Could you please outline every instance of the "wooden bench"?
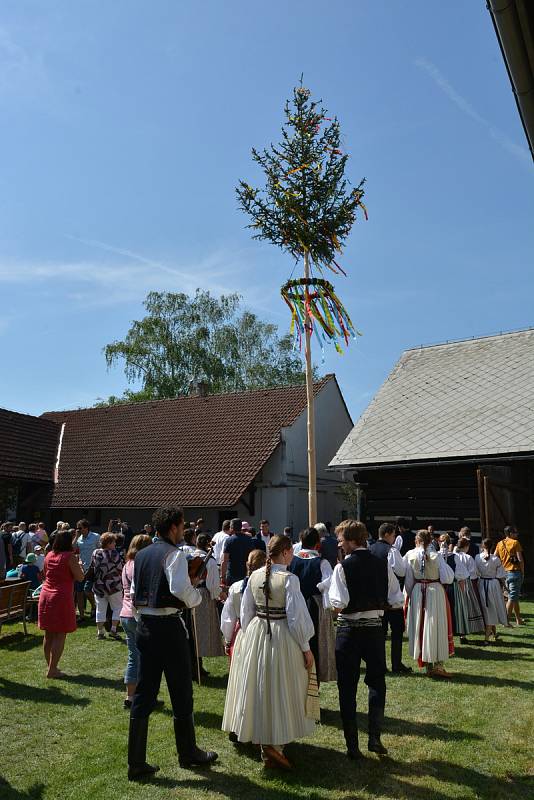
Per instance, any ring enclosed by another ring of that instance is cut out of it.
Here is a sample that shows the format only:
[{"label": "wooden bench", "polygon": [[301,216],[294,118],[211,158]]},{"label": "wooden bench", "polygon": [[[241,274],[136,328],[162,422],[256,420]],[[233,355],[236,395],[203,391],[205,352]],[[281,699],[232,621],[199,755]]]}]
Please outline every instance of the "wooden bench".
[{"label": "wooden bench", "polygon": [[6,583],[0,587],[0,634],[3,623],[22,617],[24,631],[24,635],[27,635],[26,617],[28,592],[30,585],[30,581]]}]

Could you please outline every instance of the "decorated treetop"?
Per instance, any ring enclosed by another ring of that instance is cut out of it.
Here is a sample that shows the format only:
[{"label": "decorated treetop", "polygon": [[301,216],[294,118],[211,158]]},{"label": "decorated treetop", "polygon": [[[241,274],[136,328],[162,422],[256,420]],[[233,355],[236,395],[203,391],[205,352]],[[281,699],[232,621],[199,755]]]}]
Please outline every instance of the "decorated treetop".
[{"label": "decorated treetop", "polygon": [[289,253],[297,260],[307,254],[312,268],[316,267],[321,274],[325,267],[337,273],[345,273],[336,260],[356,218],[357,208],[361,208],[367,219],[367,213],[362,201],[364,180],[351,189],[344,173],[349,156],[340,148],[340,127],[337,118],[330,119],[320,104],[310,98],[310,91],[301,84],[294,89],[292,104],[286,102],[285,111],[286,121],[282,128],[282,142],[262,151],[252,150],[253,160],[260,165],[266,177],[264,189],[254,188],[244,181],[240,181],[236,190],[240,208],[252,218],[248,227],[254,229],[253,238],[269,241]]}]

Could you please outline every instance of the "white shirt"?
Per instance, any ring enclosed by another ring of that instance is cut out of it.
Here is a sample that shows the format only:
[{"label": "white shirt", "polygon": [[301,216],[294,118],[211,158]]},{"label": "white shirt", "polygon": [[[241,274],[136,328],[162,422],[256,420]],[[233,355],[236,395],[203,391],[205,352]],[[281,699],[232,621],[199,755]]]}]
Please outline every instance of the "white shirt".
[{"label": "white shirt", "polygon": [[[337,564],[333,571],[329,592],[329,599],[332,607],[341,610],[348,606],[350,601],[349,591],[346,582],[345,573],[342,564]],[[396,577],[391,567],[388,562],[388,603],[395,608],[401,608],[403,604],[403,595]],[[359,619],[377,619],[383,617],[383,611],[378,609],[341,615],[348,619],[358,620]],[[366,547],[362,547],[355,550],[366,550]],[[349,558],[349,554],[344,558]]]},{"label": "white shirt", "polygon": [[462,567],[462,572],[466,572],[465,578],[477,579],[478,577],[474,558],[464,551],[458,551],[454,552],[456,564],[456,573],[458,570],[458,564],[461,563]]},{"label": "white shirt", "polygon": [[213,554],[217,565],[220,567],[222,559],[223,549],[225,541],[229,538],[229,534],[222,530],[215,534],[212,540],[213,548]]},{"label": "white shirt", "polygon": [[[209,593],[212,600],[216,600],[220,593],[220,584],[219,569],[213,556],[210,556],[207,561],[206,566],[207,571],[204,580],[205,586]],[[197,548],[192,555],[193,558],[197,557],[206,557],[206,552]]]},{"label": "white shirt", "polygon": [[496,579],[500,580],[506,578],[507,574],[499,557],[493,554],[488,557],[481,553],[478,553],[475,558],[475,563],[478,576],[483,579]]},{"label": "white shirt", "polygon": [[226,643],[229,644],[231,643],[236,624],[239,618],[242,596],[242,592],[244,580],[240,580],[232,584],[228,590],[228,595],[222,610],[221,617],[220,628]]},{"label": "white shirt", "polygon": [[[170,592],[189,608],[194,608],[202,602],[202,595],[190,582],[186,557],[183,551],[177,548],[176,551],[169,552],[165,560],[165,572],[169,585]],[[143,615],[163,616],[177,613],[177,609],[173,607],[156,608],[152,607],[142,607],[136,610],[136,617]],[[135,595],[135,560],[134,563],[134,571],[130,589],[130,595],[133,602]]]},{"label": "white shirt", "polygon": [[[283,571],[286,575],[286,597],[285,602],[287,622],[290,633],[299,645],[303,652],[309,650],[309,641],[315,634],[314,626],[301,591],[298,577],[288,572],[285,566],[281,564],[272,564],[270,572]],[[256,614],[256,606],[253,594],[250,587],[250,582],[248,582],[241,602],[240,615],[241,627],[244,632]]]},{"label": "white shirt", "polygon": [[396,577],[401,578],[405,576],[406,572],[406,565],[402,556],[399,549],[394,545],[389,548],[387,560],[389,565],[393,571]]},{"label": "white shirt", "polygon": [[296,555],[299,553],[302,548],[302,543],[300,542],[298,542],[293,545],[293,554]]}]

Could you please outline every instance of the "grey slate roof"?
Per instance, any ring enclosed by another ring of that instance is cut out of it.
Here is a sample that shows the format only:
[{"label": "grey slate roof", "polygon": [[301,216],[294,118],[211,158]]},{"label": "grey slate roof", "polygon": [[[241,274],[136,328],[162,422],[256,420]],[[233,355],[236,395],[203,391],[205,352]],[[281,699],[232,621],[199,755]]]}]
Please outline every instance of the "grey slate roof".
[{"label": "grey slate roof", "polygon": [[534,451],[534,329],[518,332],[409,350],[405,351],[389,376],[337,453],[330,466],[347,467],[407,461],[516,453]]}]

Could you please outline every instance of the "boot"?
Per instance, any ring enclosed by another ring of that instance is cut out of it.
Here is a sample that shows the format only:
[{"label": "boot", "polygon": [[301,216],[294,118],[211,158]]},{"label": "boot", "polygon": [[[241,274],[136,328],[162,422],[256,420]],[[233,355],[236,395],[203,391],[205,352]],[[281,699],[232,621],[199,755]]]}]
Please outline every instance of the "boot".
[{"label": "boot", "polygon": [[173,717],[176,746],[179,758],[179,762],[180,766],[186,768],[194,766],[205,766],[214,762],[219,756],[213,751],[204,751],[197,747],[195,732],[193,714],[184,717]]},{"label": "boot", "polygon": [[358,760],[364,757],[359,748],[358,741],[358,735],[357,720],[351,720],[343,724],[344,735],[347,747],[347,757],[352,760]]},{"label": "boot", "polygon": [[381,732],[384,714],[383,709],[375,707],[370,708],[368,713],[369,725],[368,749],[370,752],[374,752],[380,755],[387,755],[388,752],[381,742]]},{"label": "boot", "polygon": [[152,766],[146,762],[146,750],[148,727],[148,718],[130,718],[128,748],[128,780],[134,780],[151,775],[159,771],[159,766]]}]

